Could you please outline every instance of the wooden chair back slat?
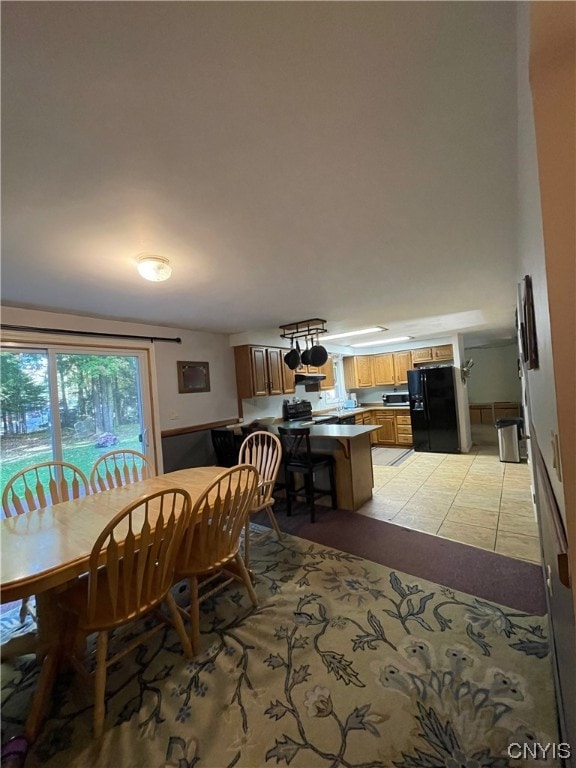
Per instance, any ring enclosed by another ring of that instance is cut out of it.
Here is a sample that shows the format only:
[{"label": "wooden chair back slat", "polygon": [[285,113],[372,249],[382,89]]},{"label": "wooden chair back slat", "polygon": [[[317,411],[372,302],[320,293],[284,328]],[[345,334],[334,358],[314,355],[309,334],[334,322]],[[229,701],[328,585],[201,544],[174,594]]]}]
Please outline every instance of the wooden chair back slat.
[{"label": "wooden chair back slat", "polygon": [[264,506],[271,500],[282,457],[282,447],[279,438],[272,433],[263,431],[256,431],[247,436],[240,449],[240,462],[253,465],[257,469],[261,483],[256,492],[252,506],[260,508]]},{"label": "wooden chair back slat", "polygon": [[59,503],[84,496],[89,494],[89,483],[83,472],[76,466],[67,462],[44,462],[24,469],[19,472],[10,479],[5,488],[2,497],[2,507],[4,516],[9,517],[13,515],[44,508]]},{"label": "wooden chair back slat", "polygon": [[222,473],[203,493],[196,502],[192,510],[191,520],[178,561],[177,571],[185,573],[187,563],[194,563],[194,570],[210,570],[219,564],[229,561],[238,553],[240,536],[250,509],[258,481],[258,472],[252,465],[240,464]]},{"label": "wooden chair back slat", "polygon": [[145,455],[137,451],[129,449],[122,449],[109,452],[103,455],[95,462],[90,475],[90,485],[94,493],[140,481],[155,475],[154,467]]},{"label": "wooden chair back slat", "polygon": [[176,488],[163,490],[140,499],[125,508],[105,527],[95,543],[91,553],[89,568],[88,608],[87,612],[88,622],[93,622],[97,613],[101,616],[103,606],[97,602],[102,593],[102,580],[108,582],[105,586],[109,599],[109,605],[105,608],[109,622],[137,618],[163,599],[173,580],[176,558],[184,535],[189,529],[191,500],[187,491]]},{"label": "wooden chair back slat", "polygon": [[[47,487],[49,499],[58,498],[65,502],[66,498],[62,498],[62,488],[56,477],[52,467],[48,467],[49,478]],[[45,493],[44,486],[37,485],[37,490],[39,495]],[[48,500],[45,496],[43,502],[44,506]]]}]

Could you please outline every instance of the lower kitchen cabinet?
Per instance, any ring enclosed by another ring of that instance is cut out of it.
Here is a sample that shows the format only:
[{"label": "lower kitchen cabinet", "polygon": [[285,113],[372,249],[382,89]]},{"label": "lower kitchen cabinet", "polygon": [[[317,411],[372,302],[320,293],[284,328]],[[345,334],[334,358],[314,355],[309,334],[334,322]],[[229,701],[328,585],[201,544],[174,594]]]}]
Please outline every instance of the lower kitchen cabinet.
[{"label": "lower kitchen cabinet", "polygon": [[397,445],[410,446],[413,444],[410,414],[405,409],[399,410],[390,409],[382,410],[375,409],[370,411],[366,411],[355,415],[355,424],[375,425],[380,428],[376,431],[372,432],[370,436],[372,445],[379,445],[386,446]]},{"label": "lower kitchen cabinet", "polygon": [[401,445],[407,445],[411,446],[413,443],[411,421],[410,414],[396,412],[396,431],[397,443]]},{"label": "lower kitchen cabinet", "polygon": [[394,413],[376,412],[375,417],[375,424],[379,426],[378,432],[374,433],[376,436],[376,441],[378,445],[396,445],[397,441],[396,434],[396,421]]}]

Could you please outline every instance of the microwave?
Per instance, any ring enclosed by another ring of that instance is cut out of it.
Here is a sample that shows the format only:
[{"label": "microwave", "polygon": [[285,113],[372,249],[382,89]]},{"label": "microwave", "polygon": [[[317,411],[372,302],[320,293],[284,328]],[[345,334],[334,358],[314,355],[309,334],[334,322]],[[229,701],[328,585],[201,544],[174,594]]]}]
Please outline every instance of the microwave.
[{"label": "microwave", "polygon": [[386,393],[382,395],[384,405],[409,405],[409,392],[394,392],[392,393]]}]

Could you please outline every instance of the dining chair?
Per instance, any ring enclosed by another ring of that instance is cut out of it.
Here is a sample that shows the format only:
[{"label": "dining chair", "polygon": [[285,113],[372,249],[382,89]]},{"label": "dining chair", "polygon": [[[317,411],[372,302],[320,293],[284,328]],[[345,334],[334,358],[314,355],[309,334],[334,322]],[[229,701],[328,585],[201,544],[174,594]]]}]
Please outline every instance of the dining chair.
[{"label": "dining chair", "polygon": [[118,449],[105,454],[98,458],[93,467],[90,476],[90,485],[93,492],[98,492],[140,481],[156,474],[154,467],[145,455],[135,450],[129,449]]},{"label": "dining chair", "polygon": [[[5,486],[2,496],[2,510],[5,517],[22,514],[26,512],[44,508],[62,502],[88,495],[90,491],[88,481],[83,472],[76,466],[66,462],[53,461],[40,463],[26,468],[14,475]],[[29,598],[25,597],[22,601],[20,612],[20,622],[24,623],[27,613],[36,619],[34,613],[29,606]]]},{"label": "dining chair", "polygon": [[76,466],[68,462],[52,461],[33,465],[22,470],[12,477],[7,483],[2,496],[2,508],[5,516],[10,517],[14,514],[21,514],[25,512],[43,508],[62,502],[81,497],[89,494],[89,485],[85,474]]},{"label": "dining chair", "polygon": [[211,430],[211,437],[212,443],[216,456],[217,465],[223,467],[232,467],[238,464],[239,449],[241,441],[241,437],[235,434],[234,430],[225,428],[217,428]]},{"label": "dining chair", "polygon": [[272,433],[264,431],[256,431],[248,435],[240,447],[239,462],[252,465],[257,469],[259,476],[259,482],[246,520],[244,540],[244,563],[249,569],[250,521],[251,515],[265,509],[267,513],[271,524],[279,540],[283,537],[272,508],[275,502],[273,492],[280,465],[282,453],[281,443],[278,437]]},{"label": "dining chair", "polygon": [[187,579],[190,590],[190,605],[186,608],[180,608],[181,612],[191,623],[191,641],[194,654],[200,653],[200,604],[226,587],[235,580],[243,581],[253,605],[257,606],[257,596],[239,550],[241,532],[246,522],[258,482],[258,474],[256,468],[247,464],[240,464],[223,472],[207,487],[195,503],[176,566],[176,581]]},{"label": "dining chair", "polygon": [[[304,496],[309,507],[312,523],[315,523],[315,499],[330,495],[333,510],[337,505],[334,466],[334,457],[328,454],[315,453],[311,451],[309,428],[286,428],[278,427],[282,448],[282,462],[285,474],[286,506],[287,515],[291,516],[292,506],[292,501]],[[329,489],[320,489],[316,483],[315,476],[318,471],[324,469],[328,470]],[[295,475],[302,475],[304,484],[297,489]]]},{"label": "dining chair", "polygon": [[[129,634],[130,638],[114,655],[108,656],[110,631],[130,623],[165,603],[186,655],[192,656],[192,648],[171,591],[177,555],[190,518],[191,500],[189,493],[181,488],[171,488],[141,497],[124,508],[104,528],[92,547],[87,574],[79,578],[58,594],[58,605],[67,617],[61,632],[61,642],[70,644],[70,638],[97,633],[96,648],[92,654],[79,656],[75,650],[78,644],[67,654],[74,668],[94,683],[94,705],[93,728],[96,739],[102,734],[105,716],[105,692],[107,669],[162,628],[162,621],[133,637],[133,625],[114,635],[114,643]],[[94,672],[87,671],[86,664],[95,655]],[[158,610],[159,617],[166,621],[162,613]]]}]

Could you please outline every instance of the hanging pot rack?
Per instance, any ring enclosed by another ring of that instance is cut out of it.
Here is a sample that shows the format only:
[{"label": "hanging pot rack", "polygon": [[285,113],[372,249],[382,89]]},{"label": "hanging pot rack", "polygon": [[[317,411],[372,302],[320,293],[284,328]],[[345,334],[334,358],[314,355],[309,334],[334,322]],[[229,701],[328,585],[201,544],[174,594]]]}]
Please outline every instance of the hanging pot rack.
[{"label": "hanging pot rack", "polygon": [[279,326],[282,332],[280,336],[284,339],[288,339],[292,342],[298,339],[314,337],[317,339],[319,335],[327,333],[326,324],[326,320],[315,318]]}]

